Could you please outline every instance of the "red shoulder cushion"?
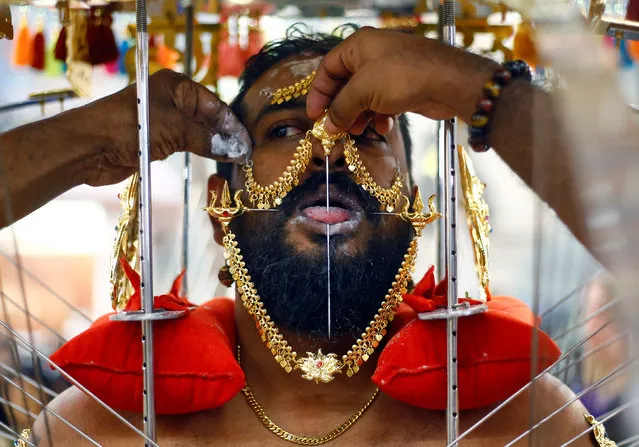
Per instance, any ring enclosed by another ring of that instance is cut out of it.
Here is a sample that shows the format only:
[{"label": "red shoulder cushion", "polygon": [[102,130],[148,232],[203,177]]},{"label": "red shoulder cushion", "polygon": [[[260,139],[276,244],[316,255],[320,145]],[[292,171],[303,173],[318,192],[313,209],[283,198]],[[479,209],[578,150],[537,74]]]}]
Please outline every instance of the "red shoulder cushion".
[{"label": "red shoulder cushion", "polygon": [[[235,358],[235,335],[234,318],[228,317],[233,314],[234,301],[220,297],[192,310],[182,318],[154,323],[155,400],[157,414],[184,414],[217,407],[225,403],[238,393],[244,385],[244,375]],[[88,330],[70,340],[51,356],[51,360],[113,408],[124,411],[141,412],[143,403],[142,388],[142,368],[141,326],[139,322],[116,322],[108,320],[110,315],[105,315],[94,322]],[[176,281],[171,294],[155,297],[155,308],[174,309],[189,309],[188,302],[176,295],[180,284]]]},{"label": "red shoulder cushion", "polygon": [[[511,297],[492,297],[486,313],[458,319],[458,389],[461,409],[478,408],[504,400],[515,392],[530,380],[531,362],[531,343],[535,319],[532,312],[523,302]],[[447,375],[446,320],[413,320],[400,330],[389,342],[380,355],[377,367],[372,379],[383,392],[401,401],[417,407],[440,410],[446,408]],[[559,357],[560,351],[556,344],[542,331],[536,330],[539,344],[537,371],[545,369]],[[414,303],[418,299],[414,295],[405,301]],[[429,290],[429,300],[438,301]]]}]

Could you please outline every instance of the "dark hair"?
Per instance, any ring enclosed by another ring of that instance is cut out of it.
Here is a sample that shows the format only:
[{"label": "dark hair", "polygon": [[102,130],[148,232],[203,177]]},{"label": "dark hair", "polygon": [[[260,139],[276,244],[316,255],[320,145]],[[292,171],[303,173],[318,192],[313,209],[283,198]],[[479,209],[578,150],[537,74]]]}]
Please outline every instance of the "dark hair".
[{"label": "dark hair", "polygon": [[[316,55],[325,55],[343,41],[347,35],[357,30],[358,26],[350,24],[339,27],[331,34],[313,32],[302,24],[295,24],[288,28],[285,38],[269,42],[256,54],[248,60],[242,73],[239,78],[240,90],[230,106],[234,113],[242,120],[243,115],[242,102],[251,86],[268,70],[276,64],[293,56],[306,53]],[[411,156],[412,144],[408,121],[405,115],[400,115],[398,121],[405,148],[409,172],[411,168]],[[232,164],[217,162],[217,173],[227,179],[231,177]]]}]

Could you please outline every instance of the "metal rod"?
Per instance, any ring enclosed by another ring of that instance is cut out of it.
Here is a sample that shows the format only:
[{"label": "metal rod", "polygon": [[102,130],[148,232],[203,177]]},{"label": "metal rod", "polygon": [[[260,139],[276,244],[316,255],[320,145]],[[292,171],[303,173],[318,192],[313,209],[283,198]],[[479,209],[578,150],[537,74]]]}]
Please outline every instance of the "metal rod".
[{"label": "metal rod", "polygon": [[[460,435],[457,440],[459,441],[466,437],[489,419],[496,414],[537,381],[543,376],[578,349],[590,339],[595,336],[616,320],[613,318],[608,321],[595,331],[576,344],[558,358],[555,362],[540,373],[536,377],[521,388],[512,395],[498,405],[492,410]],[[452,447],[449,442],[446,447]]]},{"label": "metal rod", "polygon": [[[327,264],[327,302],[328,338],[331,339],[331,270],[330,241],[330,224],[326,223],[326,246],[327,254],[326,252]],[[329,171],[330,165],[328,153],[325,158],[325,170],[326,192],[326,211],[328,216],[330,206],[330,184]]]},{"label": "metal rod", "polygon": [[[445,174],[446,170],[444,162],[446,158],[444,154],[446,149],[444,138],[444,126],[442,121],[438,121],[437,126],[437,159],[438,165],[437,170],[438,174],[437,181],[437,202],[438,210],[446,210],[446,201],[445,192],[446,188],[445,181],[446,176]],[[445,269],[446,261],[446,252],[445,243],[446,223],[445,219],[439,219],[436,223],[437,245],[437,266],[436,271],[439,282],[445,280],[446,273]],[[440,22],[441,20],[441,12],[440,14]]]},{"label": "metal rod", "polygon": [[28,270],[24,266],[20,266],[6,253],[0,250],[0,255],[11,263],[21,272],[42,287],[47,291],[55,298],[61,302],[67,307],[71,310],[75,312],[88,322],[91,323],[92,319],[72,304],[71,305],[70,301],[64,298],[52,289],[49,285],[44,282],[34,274]]},{"label": "metal rod", "polygon": [[504,447],[510,447],[516,443],[529,433],[530,433],[540,426],[565,409],[570,405],[578,400],[587,393],[600,387],[610,380],[621,371],[631,365],[637,359],[631,359],[616,368],[611,372],[588,387],[583,390],[574,397],[562,405],[554,411],[529,428],[507,444]]},{"label": "metal rod", "polygon": [[53,102],[60,101],[67,99],[77,98],[77,95],[72,91],[67,91],[63,92],[58,92],[49,94],[45,96],[40,97],[26,100],[21,102],[8,104],[0,106],[0,113],[7,112],[22,108],[36,105],[40,105],[42,106],[47,103]]},{"label": "metal rod", "polygon": [[38,415],[33,413],[27,409],[25,409],[16,404],[15,404],[7,399],[3,398],[0,398],[0,403],[9,407],[27,416],[28,416],[34,420],[37,419]]},{"label": "metal rod", "polygon": [[619,297],[614,299],[602,306],[579,322],[563,332],[556,336],[551,337],[556,342],[568,335],[585,324],[616,305],[622,300]]},{"label": "metal rod", "polygon": [[0,290],[2,297],[12,304],[17,308],[23,313],[25,314],[27,318],[30,318],[39,324],[46,329],[63,343],[67,342],[66,338],[61,335],[57,331],[40,319],[27,312],[27,310],[22,308],[18,303],[13,300],[6,294]]},{"label": "metal rod", "polygon": [[628,336],[629,332],[625,331],[612,338],[590,350],[578,358],[569,363],[557,371],[553,371],[553,375],[557,376],[572,367],[581,362],[585,360],[592,355],[593,355],[609,346],[624,337]]},{"label": "metal rod", "polygon": [[[183,214],[181,269],[184,273],[182,284],[182,295],[188,296],[189,260],[189,255],[190,247],[189,243],[190,215],[190,202],[192,179],[192,164],[190,152],[186,151],[184,155]],[[192,0],[183,0],[186,21],[185,38],[184,71],[185,74],[190,80],[193,75],[193,47],[194,25],[194,8]]]},{"label": "metal rod", "polygon": [[44,354],[8,325],[0,319],[0,325],[11,334],[26,347],[45,361],[55,369],[70,382],[95,401],[134,432],[148,441],[153,447],[159,447],[157,443],[149,439],[143,432],[138,429],[131,423],[105,403],[65,371],[61,367],[51,360]]},{"label": "metal rod", "polygon": [[[458,302],[457,283],[457,241],[456,232],[457,212],[456,199],[457,193],[456,170],[456,158],[457,154],[456,139],[456,119],[452,118],[443,122],[443,137],[440,141],[439,151],[440,161],[443,157],[443,172],[439,172],[439,178],[443,177],[444,213],[444,222],[445,226],[444,237],[445,264],[444,273],[447,279],[447,300],[448,310],[452,311]],[[447,407],[446,411],[447,431],[447,443],[456,446],[456,442],[459,432],[459,401],[457,381],[458,377],[457,348],[457,330],[458,322],[457,318],[452,318],[447,321]],[[455,18],[455,0],[443,0],[441,19],[442,27],[442,40],[451,46],[455,46],[456,29]]]},{"label": "metal rod", "polygon": [[[4,423],[0,421],[0,427],[8,431],[14,435],[14,440],[20,439],[20,434],[16,431]],[[23,441],[28,445],[33,447],[37,447],[35,444],[29,441]]]},{"label": "metal rod", "polygon": [[561,298],[554,303],[548,308],[543,311],[539,316],[541,319],[553,311],[562,304],[573,297],[576,294],[581,291],[586,287],[593,281],[603,273],[603,271],[598,271],[586,281],[577,286]]},{"label": "metal rod", "polygon": [[[24,381],[25,382],[35,387],[39,384],[28,376],[19,372],[13,368],[6,364],[0,361],[0,367],[9,373],[15,376],[21,376]],[[59,394],[43,385],[44,390],[49,396],[55,398]]]},{"label": "metal rod", "polygon": [[[8,377],[1,373],[0,372],[0,377],[8,383],[12,385],[19,390],[26,396],[39,405],[41,405],[43,410],[43,414],[50,413],[84,438],[93,444],[99,447],[101,445],[88,435],[74,425],[55,411],[48,408],[44,402],[38,399],[32,395],[25,389],[13,381]],[[52,444],[53,442],[50,433],[47,433],[48,437],[48,442]]]},{"label": "metal rod", "polygon": [[[148,21],[146,0],[136,0],[136,36],[137,40],[136,57],[136,82],[138,102],[138,135],[140,163],[140,189],[139,212],[141,288],[142,299],[141,308],[146,313],[153,312],[152,232],[151,223],[151,171],[149,115],[148,66]],[[143,419],[144,431],[147,438],[155,442],[156,438],[154,394],[154,380],[153,325],[152,321],[146,320],[141,323],[142,327],[142,334],[143,362],[141,366],[143,374]],[[150,445],[145,440],[145,446]]]}]

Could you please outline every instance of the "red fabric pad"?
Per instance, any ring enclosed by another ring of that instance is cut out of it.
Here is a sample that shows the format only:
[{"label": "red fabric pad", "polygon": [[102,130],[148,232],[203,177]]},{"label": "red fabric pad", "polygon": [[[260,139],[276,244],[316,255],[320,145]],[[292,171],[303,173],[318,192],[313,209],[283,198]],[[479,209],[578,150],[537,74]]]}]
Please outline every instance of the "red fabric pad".
[{"label": "red fabric pad", "polygon": [[[184,414],[217,407],[225,403],[238,393],[244,385],[244,375],[235,358],[235,329],[232,299],[218,298],[192,310],[182,318],[154,323],[155,375],[155,392],[156,410],[158,414]],[[109,320],[110,313],[96,320],[88,330],[70,340],[51,356],[51,360],[114,409],[141,413],[143,404],[142,385],[142,367],[141,324],[137,322],[115,322]],[[190,303],[177,295],[181,277],[175,281],[171,294],[155,297],[155,307],[174,310],[188,309]],[[126,309],[133,310],[139,307],[139,294],[135,293]],[[134,285],[139,285],[139,277],[133,277],[127,272]]]},{"label": "red fabric pad", "polygon": [[[482,314],[458,319],[458,389],[461,409],[478,408],[504,400],[515,392],[530,380],[531,362],[531,345],[534,317],[529,308],[519,300],[509,297],[494,297],[487,303],[489,310]],[[423,408],[441,410],[446,408],[447,373],[446,320],[434,320],[428,321],[414,320],[398,332],[390,341],[380,356],[376,370],[372,378],[382,392],[411,405]],[[556,344],[542,331],[537,330],[539,345],[537,371],[545,369],[559,357],[560,351]]]}]

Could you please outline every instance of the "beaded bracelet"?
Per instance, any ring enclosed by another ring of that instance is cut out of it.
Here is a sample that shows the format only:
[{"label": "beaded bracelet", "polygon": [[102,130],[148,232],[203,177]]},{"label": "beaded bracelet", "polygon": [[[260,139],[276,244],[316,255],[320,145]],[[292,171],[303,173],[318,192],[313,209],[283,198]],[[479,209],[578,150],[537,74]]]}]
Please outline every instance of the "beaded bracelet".
[{"label": "beaded bracelet", "polygon": [[512,80],[518,78],[522,78],[529,82],[532,78],[531,72],[527,64],[520,60],[516,60],[507,62],[493,73],[492,79],[485,84],[483,90],[484,96],[477,102],[477,111],[472,115],[469,130],[469,144],[475,151],[484,152],[490,148],[487,139],[490,127],[491,116],[496,103],[500,96],[503,88]]}]

